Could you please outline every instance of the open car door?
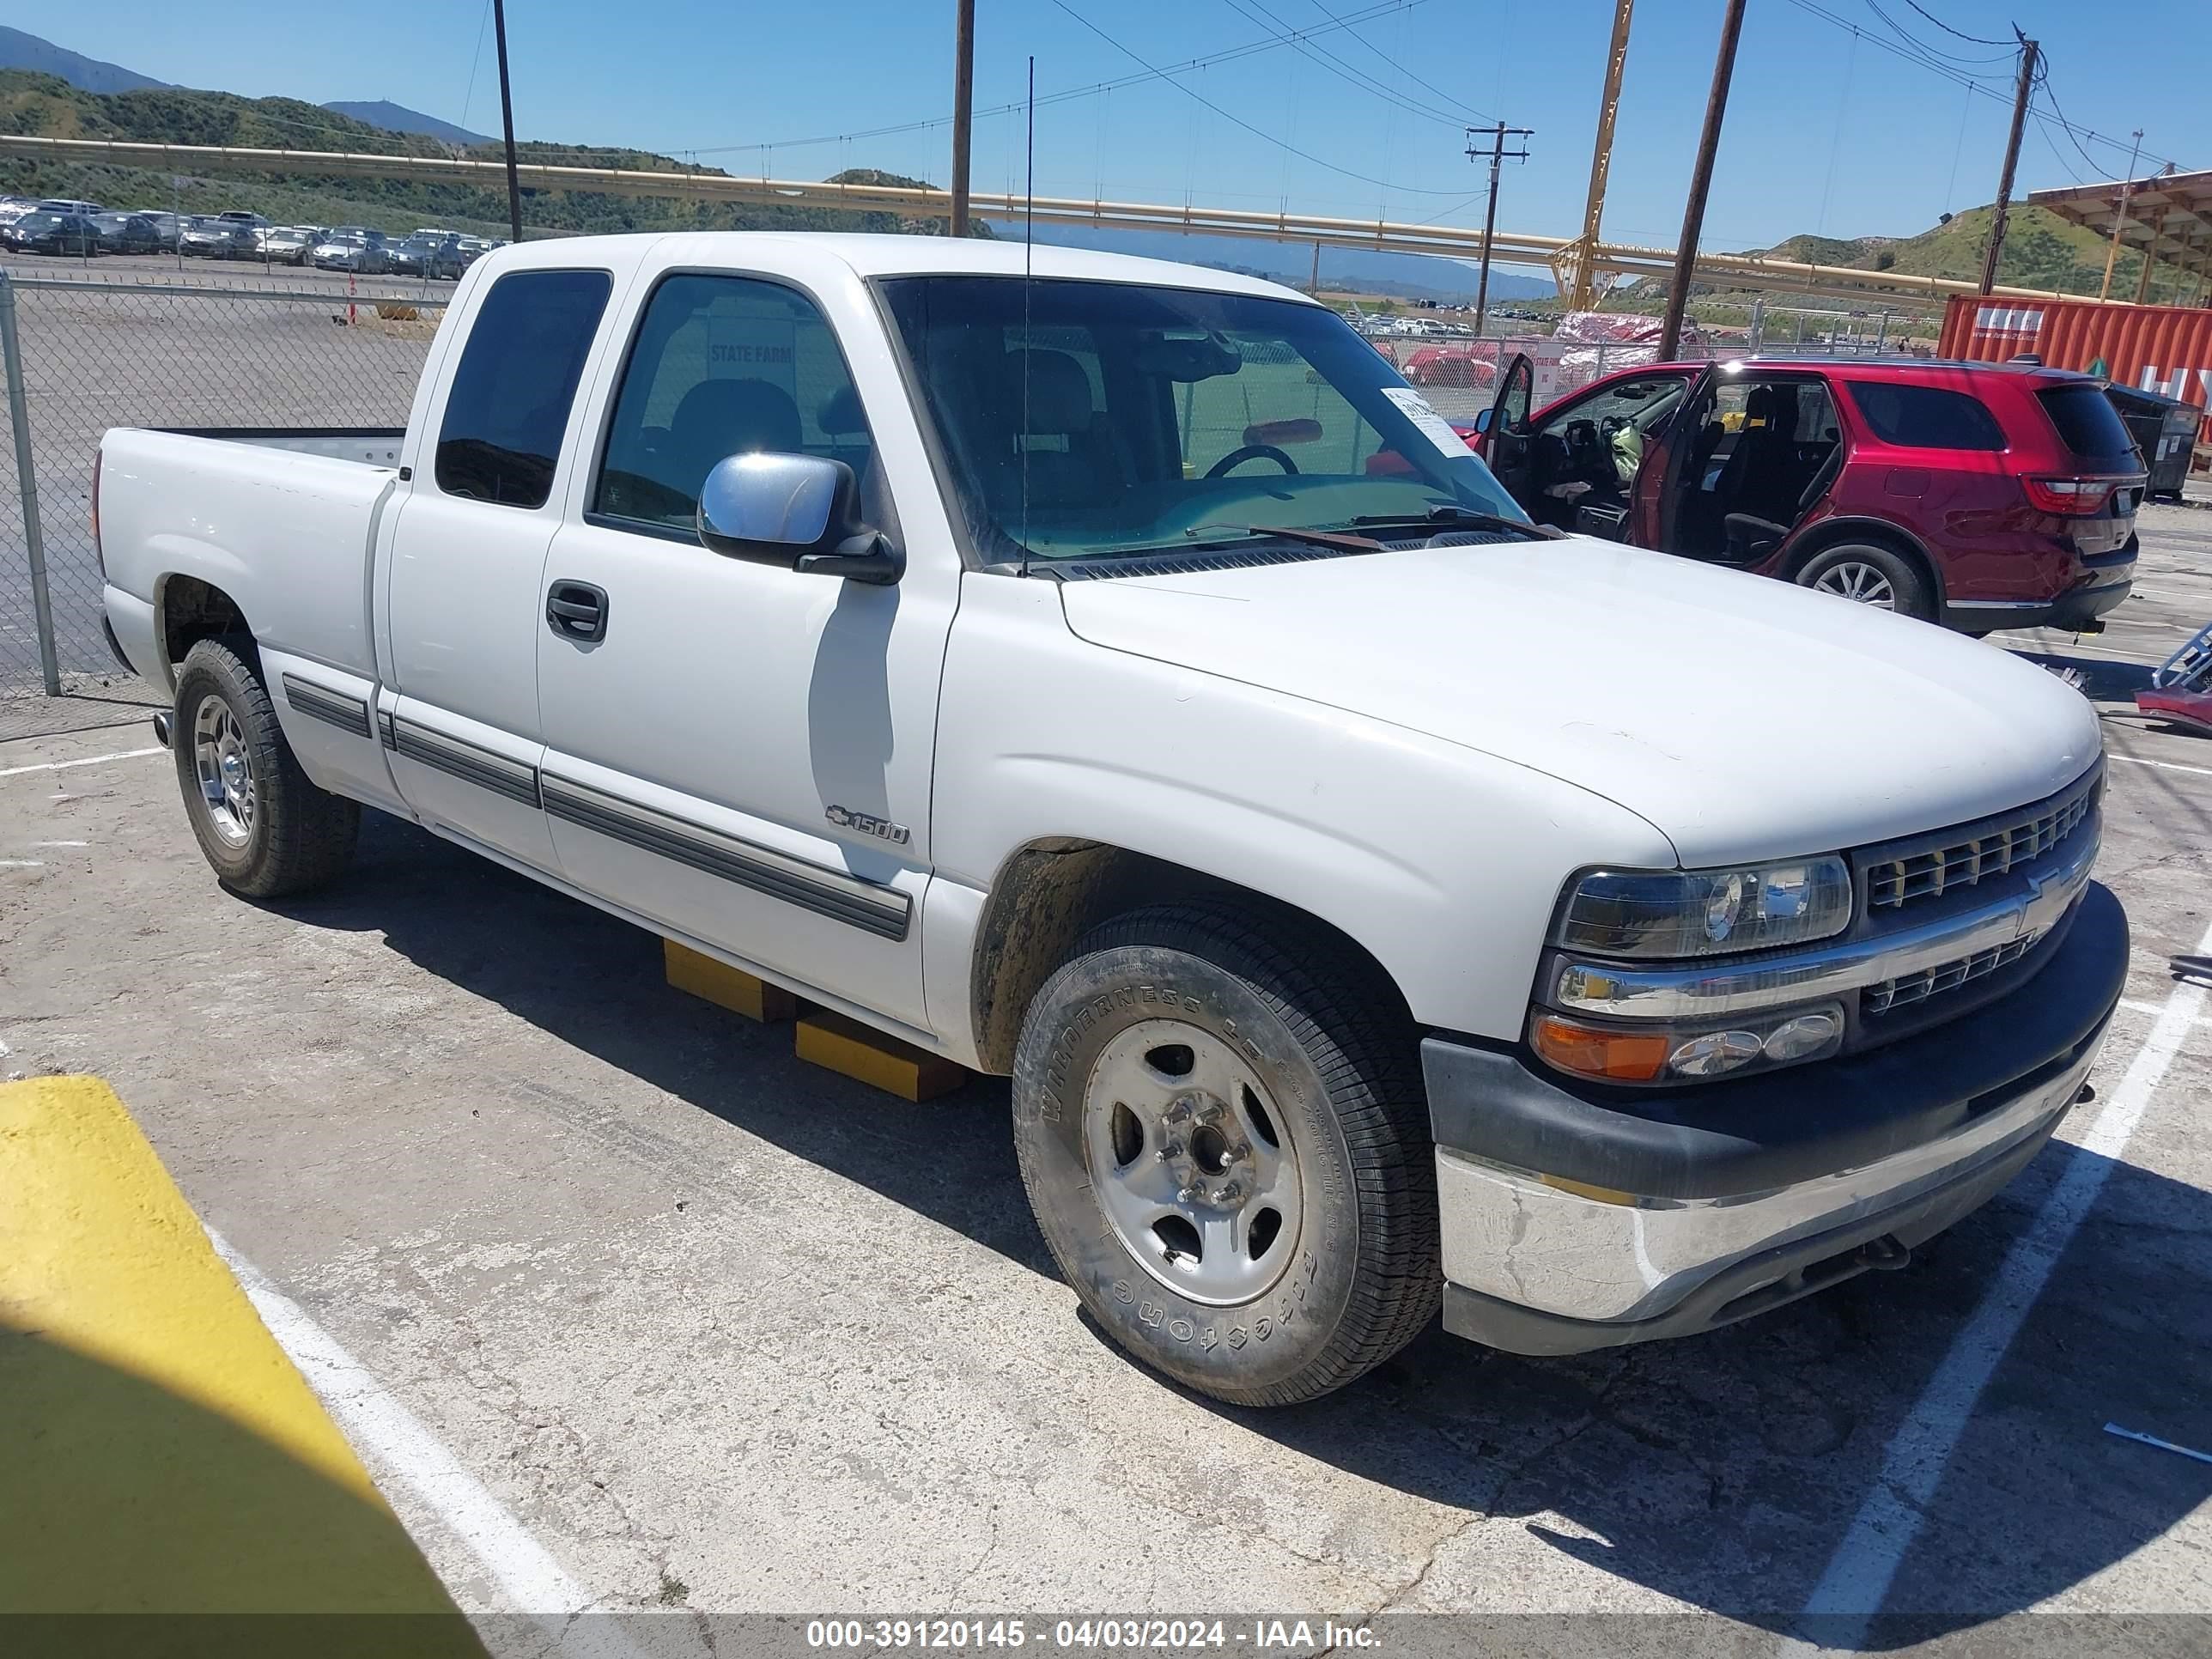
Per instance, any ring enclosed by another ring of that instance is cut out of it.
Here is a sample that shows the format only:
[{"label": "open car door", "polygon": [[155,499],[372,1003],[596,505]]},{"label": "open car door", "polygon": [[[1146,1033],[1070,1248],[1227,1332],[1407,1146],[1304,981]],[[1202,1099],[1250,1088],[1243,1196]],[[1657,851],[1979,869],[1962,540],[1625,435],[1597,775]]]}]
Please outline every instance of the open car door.
[{"label": "open car door", "polygon": [[1475,424],[1483,441],[1482,453],[1492,473],[1525,510],[1529,509],[1532,443],[1533,364],[1526,354],[1516,354],[1506,367],[1492,406],[1479,416]]},{"label": "open car door", "polygon": [[1666,550],[1671,549],[1678,520],[1684,501],[1702,483],[1691,471],[1702,449],[1697,441],[1714,412],[1716,376],[1714,365],[1708,365],[1696,375],[1673,416],[1647,442],[1630,492],[1628,522],[1625,539],[1634,545]]}]

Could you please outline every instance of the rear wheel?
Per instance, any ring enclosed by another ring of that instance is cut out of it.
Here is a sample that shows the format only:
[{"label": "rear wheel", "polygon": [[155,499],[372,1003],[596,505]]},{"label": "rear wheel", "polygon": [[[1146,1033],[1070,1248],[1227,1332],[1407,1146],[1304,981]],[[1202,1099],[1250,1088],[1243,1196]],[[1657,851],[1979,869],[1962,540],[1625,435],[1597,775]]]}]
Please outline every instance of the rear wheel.
[{"label": "rear wheel", "polygon": [[1924,620],[1934,619],[1933,597],[1924,577],[1911,560],[1887,547],[1875,544],[1847,544],[1824,550],[1807,562],[1795,576],[1798,584],[1863,605]]},{"label": "rear wheel", "polygon": [[171,740],[181,790],[196,837],[223,886],[248,897],[268,898],[307,890],[336,878],[349,862],[358,829],[359,807],[354,801],[325,792],[307,779],[285,739],[247,641],[204,640],[192,646],[179,670]]},{"label": "rear wheel", "polygon": [[1135,1357],[1192,1388],[1236,1405],[1284,1405],[1343,1387],[1398,1351],[1434,1316],[1441,1291],[1434,1164],[1413,1033],[1371,969],[1324,939],[1282,937],[1228,908],[1191,904],[1147,908],[1095,929],[1030,1003],[1017,1053],[1014,1135],[1036,1220],[1061,1269],[1096,1322]]}]

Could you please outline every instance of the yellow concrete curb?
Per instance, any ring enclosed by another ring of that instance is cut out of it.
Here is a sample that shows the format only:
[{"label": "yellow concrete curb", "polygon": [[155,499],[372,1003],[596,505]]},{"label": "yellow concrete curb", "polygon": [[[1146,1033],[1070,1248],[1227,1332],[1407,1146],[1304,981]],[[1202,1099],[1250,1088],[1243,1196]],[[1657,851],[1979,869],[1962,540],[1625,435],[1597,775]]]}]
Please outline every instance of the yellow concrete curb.
[{"label": "yellow concrete curb", "polygon": [[473,1634],[331,1419],[261,1321],[120,1100],[97,1079],[54,1078],[0,1086],[0,1613],[342,1612],[442,1614],[414,1630],[415,1644],[441,1652],[481,1652]]}]

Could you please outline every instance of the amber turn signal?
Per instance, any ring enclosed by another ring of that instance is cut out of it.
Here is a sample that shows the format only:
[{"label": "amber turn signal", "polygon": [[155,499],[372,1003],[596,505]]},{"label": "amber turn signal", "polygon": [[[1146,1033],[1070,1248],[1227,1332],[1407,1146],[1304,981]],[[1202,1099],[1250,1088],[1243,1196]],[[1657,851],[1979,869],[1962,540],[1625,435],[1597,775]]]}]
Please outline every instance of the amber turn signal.
[{"label": "amber turn signal", "polygon": [[1531,1044],[1544,1060],[1564,1070],[1594,1078],[1629,1081],[1649,1081],[1661,1076],[1669,1056],[1671,1039],[1664,1034],[1626,1032],[1591,1026],[1547,1013],[1533,1022]]}]

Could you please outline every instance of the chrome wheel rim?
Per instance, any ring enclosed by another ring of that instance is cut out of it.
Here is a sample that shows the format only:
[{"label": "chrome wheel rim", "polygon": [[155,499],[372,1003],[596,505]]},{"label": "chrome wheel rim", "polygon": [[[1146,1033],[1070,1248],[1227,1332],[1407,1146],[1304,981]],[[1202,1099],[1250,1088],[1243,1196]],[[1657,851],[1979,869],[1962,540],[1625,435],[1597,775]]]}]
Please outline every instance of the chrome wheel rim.
[{"label": "chrome wheel rim", "polygon": [[1085,1096],[1084,1144],[1092,1187],[1117,1237],[1154,1279],[1193,1302],[1226,1308],[1255,1301],[1272,1288],[1294,1259],[1302,1221],[1302,1188],[1291,1125],[1252,1066],[1225,1040],[1182,1019],[1144,1020],[1111,1039],[1095,1062]]},{"label": "chrome wheel rim", "polygon": [[224,699],[211,696],[202,700],[193,719],[193,762],[202,804],[215,832],[228,847],[241,847],[251,838],[255,817],[254,781],[251,753],[241,726]]},{"label": "chrome wheel rim", "polygon": [[1891,581],[1876,566],[1856,561],[1844,561],[1824,571],[1814,581],[1815,589],[1876,608],[1894,611],[1895,593]]}]

